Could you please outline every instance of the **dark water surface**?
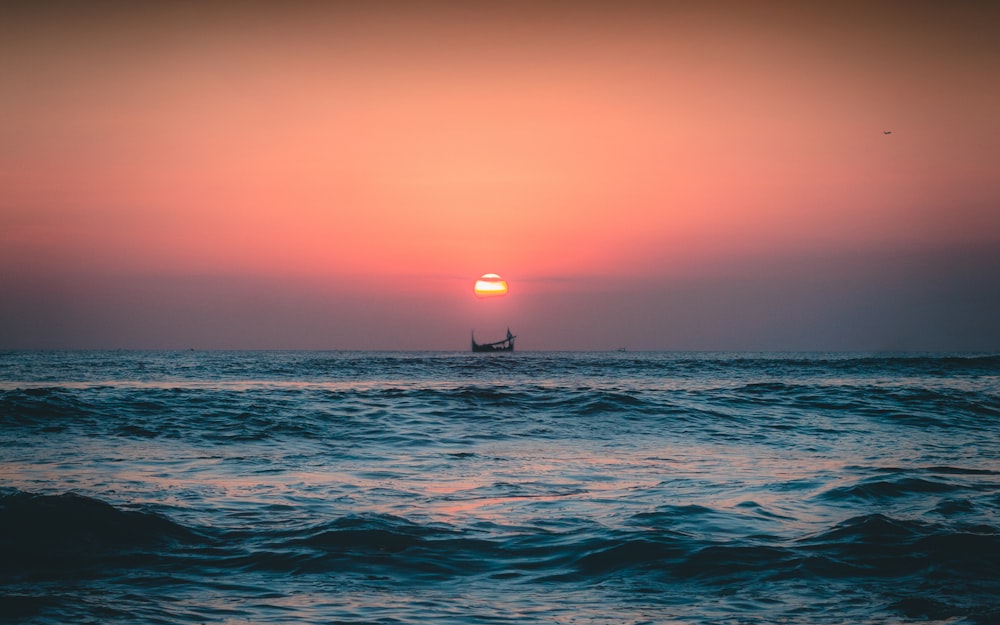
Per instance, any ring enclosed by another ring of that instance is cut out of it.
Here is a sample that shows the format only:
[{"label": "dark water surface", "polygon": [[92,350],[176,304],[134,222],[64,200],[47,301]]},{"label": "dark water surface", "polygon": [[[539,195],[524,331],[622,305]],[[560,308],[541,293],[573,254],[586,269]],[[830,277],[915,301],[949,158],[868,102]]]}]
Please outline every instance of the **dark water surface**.
[{"label": "dark water surface", "polygon": [[38,623],[841,623],[1000,623],[1000,357],[814,354],[522,353],[515,354],[312,352],[0,352],[0,621]]}]

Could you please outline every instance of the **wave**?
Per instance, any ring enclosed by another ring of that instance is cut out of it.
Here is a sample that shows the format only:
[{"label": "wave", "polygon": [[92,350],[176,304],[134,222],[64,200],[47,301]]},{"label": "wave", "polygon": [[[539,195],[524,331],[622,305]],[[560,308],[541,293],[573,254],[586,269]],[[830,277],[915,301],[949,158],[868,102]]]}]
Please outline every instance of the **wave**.
[{"label": "wave", "polygon": [[60,421],[75,418],[81,415],[95,412],[94,408],[76,397],[75,393],[56,387],[39,387],[0,392],[0,423],[6,427],[12,427],[32,425],[51,426],[58,426]]},{"label": "wave", "polygon": [[338,388],[320,386],[234,389],[169,387],[41,387],[0,391],[0,426],[7,430],[145,439],[183,439],[211,445],[286,439],[357,441],[423,445],[432,440],[494,439],[529,436],[555,438],[573,436],[604,431],[656,435],[666,429],[682,434],[720,440],[759,439],[777,445],[804,444],[807,438],[831,441],[847,435],[862,436],[874,426],[946,430],[966,433],[987,432],[1000,425],[1000,397],[973,391],[855,387],[830,387],[807,383],[757,382],[723,388],[658,388],[654,385],[606,384],[602,387],[566,384],[392,384]]},{"label": "wave", "polygon": [[[873,584],[893,611],[913,617],[920,612],[965,617],[984,624],[997,614],[993,600],[1000,591],[1000,534],[993,526],[959,529],[949,524],[871,514],[853,517],[810,535],[788,538],[763,535],[713,537],[688,531],[696,523],[720,513],[709,508],[691,505],[636,515],[628,528],[612,529],[586,519],[563,519],[551,527],[454,526],[446,523],[419,523],[386,514],[347,516],[312,524],[224,529],[184,526],[154,512],[126,509],[78,494],[42,495],[10,490],[0,493],[0,583],[42,583],[70,579],[148,580],[180,574],[192,583],[216,584],[220,576],[247,574],[290,576],[314,575],[383,580],[394,584],[481,583],[490,580],[571,588],[598,587],[609,580],[626,578],[648,589],[672,589],[691,586],[720,589],[753,586],[776,589],[804,584]],[[10,593],[0,605],[8,614],[30,614],[46,605],[39,596]]]},{"label": "wave", "polygon": [[44,495],[9,490],[0,496],[0,579],[36,574],[78,575],[81,569],[91,569],[107,566],[112,559],[124,566],[132,566],[143,554],[148,558],[181,543],[196,543],[199,539],[197,533],[156,514],[138,511],[121,510],[103,501],[75,494]]},{"label": "wave", "polygon": [[984,575],[995,580],[1000,578],[1000,533],[993,527],[980,527],[978,532],[962,531],[940,524],[914,520],[902,520],[879,514],[870,514],[851,518],[826,531],[800,541],[801,548],[813,555],[823,564],[814,570],[828,577],[904,577],[920,574],[922,580],[965,579],[967,583],[981,580]]},{"label": "wave", "polygon": [[784,575],[819,557],[828,562],[828,575],[887,576],[923,568],[981,576],[995,573],[1000,580],[1000,530],[989,526],[960,530],[948,524],[896,518],[876,513],[853,517],[812,535],[790,539],[760,535],[713,538],[687,531],[695,524],[719,513],[709,508],[693,506],[635,515],[630,529],[610,530],[583,519],[561,521],[561,529],[523,528],[461,529],[441,522],[422,524],[389,515],[346,516],[315,525],[283,528],[227,530],[186,527],[156,513],[117,508],[103,501],[76,494],[44,495],[9,490],[0,495],[0,547],[6,576],[32,562],[35,569],[129,553],[161,553],[165,556],[175,549],[213,547],[224,562],[234,554],[256,554],[240,559],[240,566],[274,566],[283,560],[274,554],[292,555],[281,565],[298,570],[307,559],[316,569],[341,570],[349,566],[398,568],[429,567],[433,562],[439,573],[461,575],[510,567],[539,570],[568,567],[588,576],[633,569],[655,570],[674,576],[707,578],[765,574]]},{"label": "wave", "polygon": [[683,414],[679,408],[656,398],[620,390],[603,390],[529,387],[494,387],[478,385],[463,385],[452,388],[412,388],[400,386],[338,390],[320,388],[276,390],[272,389],[229,390],[178,388],[35,388],[0,391],[0,425],[49,432],[68,431],[90,435],[104,434],[140,438],[179,438],[188,436],[219,443],[256,441],[279,437],[326,438],[343,435],[355,436],[360,433],[382,437],[401,425],[420,424],[427,428],[448,427],[449,422],[502,420],[507,423],[513,421],[624,416]]},{"label": "wave", "polygon": [[954,493],[969,489],[967,485],[910,477],[903,477],[893,480],[869,479],[853,485],[834,488],[823,493],[820,497],[834,501],[850,499],[862,500],[868,502],[885,502],[899,497]]},{"label": "wave", "polygon": [[190,381],[217,380],[321,381],[384,380],[426,380],[429,376],[451,380],[505,380],[514,377],[533,380],[590,376],[604,372],[627,376],[664,376],[681,379],[726,377],[747,375],[804,375],[828,377],[869,374],[911,376],[1000,375],[1000,354],[986,353],[921,354],[917,353],[788,353],[663,352],[610,353],[604,352],[521,352],[497,358],[458,352],[157,352],[0,352],[0,378],[57,384],[66,380],[95,383],[107,380],[138,382],[149,380],[173,380],[180,384]]}]

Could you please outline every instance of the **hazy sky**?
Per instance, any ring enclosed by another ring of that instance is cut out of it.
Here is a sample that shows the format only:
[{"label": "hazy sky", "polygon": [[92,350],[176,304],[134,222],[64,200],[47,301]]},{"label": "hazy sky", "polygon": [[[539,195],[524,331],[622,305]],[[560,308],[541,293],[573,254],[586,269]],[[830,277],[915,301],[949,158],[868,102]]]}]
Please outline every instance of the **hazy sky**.
[{"label": "hazy sky", "polygon": [[[471,328],[482,341],[502,338],[509,324],[522,349],[685,349],[1000,350],[1000,9],[986,2],[663,2],[528,2],[4,3],[0,16],[0,348],[175,348],[466,349]],[[481,301],[471,293],[476,277],[492,271],[509,281],[509,296]]]}]

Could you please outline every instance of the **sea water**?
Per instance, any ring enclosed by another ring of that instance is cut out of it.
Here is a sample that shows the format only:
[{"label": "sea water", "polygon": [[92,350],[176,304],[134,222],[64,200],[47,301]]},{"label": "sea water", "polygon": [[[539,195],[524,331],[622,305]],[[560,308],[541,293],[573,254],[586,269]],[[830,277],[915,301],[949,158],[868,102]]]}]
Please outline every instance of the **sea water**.
[{"label": "sea water", "polygon": [[1000,623],[1000,355],[627,353],[146,352],[0,352],[0,621],[32,623],[557,623]]}]

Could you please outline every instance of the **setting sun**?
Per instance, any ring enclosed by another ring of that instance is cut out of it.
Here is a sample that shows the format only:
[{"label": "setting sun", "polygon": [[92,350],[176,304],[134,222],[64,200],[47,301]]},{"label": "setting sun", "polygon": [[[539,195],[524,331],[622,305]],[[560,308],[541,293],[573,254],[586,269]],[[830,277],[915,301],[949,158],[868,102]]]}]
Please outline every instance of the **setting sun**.
[{"label": "setting sun", "polygon": [[497,274],[489,273],[482,276],[475,282],[474,291],[476,296],[482,298],[502,296],[506,295],[508,292],[507,282]]}]

